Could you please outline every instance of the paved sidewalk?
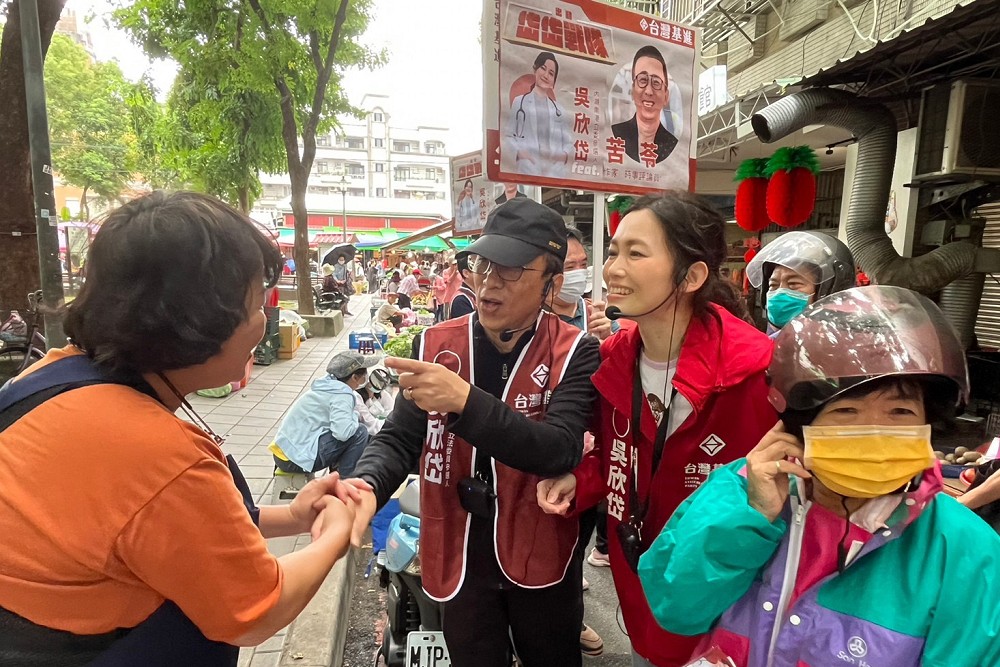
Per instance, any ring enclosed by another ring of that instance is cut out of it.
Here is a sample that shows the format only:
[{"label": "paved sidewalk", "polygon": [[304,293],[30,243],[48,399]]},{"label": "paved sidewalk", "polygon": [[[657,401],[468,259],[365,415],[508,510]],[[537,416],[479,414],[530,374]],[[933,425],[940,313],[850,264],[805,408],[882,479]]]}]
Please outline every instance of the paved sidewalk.
[{"label": "paved sidewalk", "polygon": [[[273,481],[273,458],[267,447],[273,440],[282,417],[298,396],[310,386],[313,380],[323,376],[328,362],[334,354],[349,349],[348,334],[353,330],[370,327],[369,308],[371,295],[355,295],[350,302],[354,316],[346,318],[344,331],[335,338],[313,338],[303,342],[294,359],[277,361],[269,366],[254,366],[251,380],[245,388],[222,399],[189,396],[189,402],[216,432],[225,438],[224,451],[236,459],[259,505],[270,504]],[[253,649],[241,649],[239,667],[276,667],[280,662],[288,627]],[[278,557],[309,545],[309,535],[268,539],[269,550]],[[318,638],[319,641],[329,641],[328,637]]]}]

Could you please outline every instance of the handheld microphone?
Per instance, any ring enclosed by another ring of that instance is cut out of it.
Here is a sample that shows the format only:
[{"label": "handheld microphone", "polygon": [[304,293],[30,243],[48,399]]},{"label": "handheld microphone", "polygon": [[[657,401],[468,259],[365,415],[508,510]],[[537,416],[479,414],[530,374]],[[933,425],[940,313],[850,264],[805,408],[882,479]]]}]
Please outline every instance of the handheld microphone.
[{"label": "handheld microphone", "polygon": [[679,285],[675,285],[674,289],[668,294],[666,298],[657,305],[650,309],[642,313],[634,314],[623,313],[619,307],[613,305],[605,308],[605,316],[610,320],[614,321],[623,318],[633,319],[639,317],[647,315],[657,310],[667,303],[678,291]]},{"label": "handheld microphone", "polygon": [[528,330],[534,326],[534,322],[532,324],[521,328],[515,329],[503,329],[499,335],[499,339],[503,342],[506,343],[511,341],[516,333]]}]

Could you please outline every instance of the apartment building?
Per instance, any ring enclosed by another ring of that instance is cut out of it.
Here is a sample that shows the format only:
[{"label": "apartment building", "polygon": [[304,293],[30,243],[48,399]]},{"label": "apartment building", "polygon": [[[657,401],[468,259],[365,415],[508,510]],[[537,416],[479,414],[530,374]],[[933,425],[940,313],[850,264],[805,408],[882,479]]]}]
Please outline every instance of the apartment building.
[{"label": "apartment building", "polygon": [[[414,200],[439,202],[441,216],[450,216],[449,159],[446,153],[446,128],[424,126],[406,127],[393,121],[391,102],[387,95],[364,95],[359,106],[367,111],[364,118],[341,118],[341,127],[329,134],[317,137],[317,151],[309,180],[307,203],[311,213],[310,199],[317,202],[346,191],[347,202],[362,200]],[[286,209],[291,192],[288,174],[261,174],[263,194],[254,206],[256,213],[274,214]],[[399,209],[399,202],[383,202],[383,207],[372,201],[363,203],[362,209],[383,208]]]}]

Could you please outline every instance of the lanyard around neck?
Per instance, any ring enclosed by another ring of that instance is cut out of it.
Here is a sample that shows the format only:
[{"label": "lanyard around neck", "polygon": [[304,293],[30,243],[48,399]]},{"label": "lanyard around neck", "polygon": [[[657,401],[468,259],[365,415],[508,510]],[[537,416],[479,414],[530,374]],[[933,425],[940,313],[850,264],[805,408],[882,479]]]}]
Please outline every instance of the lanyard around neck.
[{"label": "lanyard around neck", "polygon": [[[641,424],[642,406],[645,399],[643,392],[641,376],[641,349],[636,357],[633,380],[632,413],[632,478],[629,491],[630,499],[630,522],[640,529],[648,508],[651,491],[647,493],[646,501],[640,502],[638,487],[639,466],[638,461],[639,443],[641,436]],[[650,481],[654,478],[660,464],[667,434],[672,403],[677,393],[677,389],[672,387],[670,397],[666,403],[657,428],[654,441]]]}]

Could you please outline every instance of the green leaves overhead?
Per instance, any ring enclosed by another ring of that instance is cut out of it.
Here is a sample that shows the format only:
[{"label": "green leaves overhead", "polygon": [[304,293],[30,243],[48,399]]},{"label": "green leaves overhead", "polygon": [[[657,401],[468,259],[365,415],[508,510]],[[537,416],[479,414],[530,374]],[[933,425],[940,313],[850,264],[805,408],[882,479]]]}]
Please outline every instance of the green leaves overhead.
[{"label": "green leaves overhead", "polygon": [[[358,42],[371,20],[372,0],[183,0],[137,0],[127,5],[122,1],[115,18],[150,55],[167,55],[178,62],[184,79],[199,98],[190,115],[204,112],[228,128],[207,127],[209,140],[236,141],[233,158],[266,170],[271,156],[272,138],[277,137],[283,147],[291,188],[291,203],[296,228],[294,256],[298,265],[308,265],[308,216],[305,199],[309,176],[315,156],[317,133],[327,133],[336,123],[337,116],[362,114],[350,105],[340,77],[347,68],[376,66],[384,62],[384,54],[372,51]],[[300,281],[298,288],[300,312],[312,313],[312,297],[308,281]],[[188,129],[198,132],[198,120],[187,119]],[[245,207],[246,196],[240,196],[241,206]]]},{"label": "green leaves overhead", "polygon": [[[178,62],[183,78],[192,86],[199,86],[221,98],[244,93],[263,94],[275,98],[276,105],[284,94],[290,96],[294,113],[295,129],[300,136],[309,124],[322,133],[330,128],[338,114],[356,113],[340,86],[340,73],[351,67],[374,67],[384,62],[384,54],[373,51],[356,42],[368,26],[372,0],[188,0],[180,4],[175,0],[139,0],[129,4],[122,3],[114,14],[115,19],[151,57],[170,57]],[[328,56],[342,2],[348,2],[332,64]],[[316,91],[328,64],[332,65],[321,100]]]},{"label": "green leaves overhead", "polygon": [[67,182],[108,200],[116,199],[133,179],[140,160],[140,143],[131,119],[129,101],[133,96],[136,85],[126,80],[116,63],[94,63],[84,48],[65,35],[55,34],[45,61],[45,79],[54,170]]}]

